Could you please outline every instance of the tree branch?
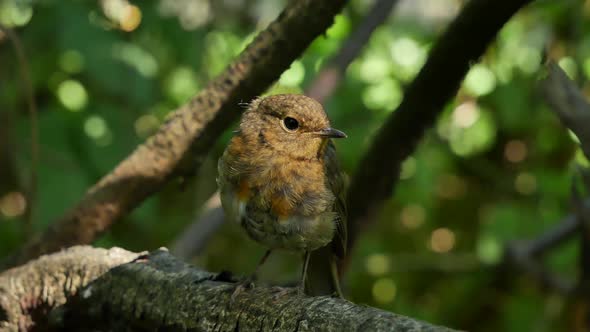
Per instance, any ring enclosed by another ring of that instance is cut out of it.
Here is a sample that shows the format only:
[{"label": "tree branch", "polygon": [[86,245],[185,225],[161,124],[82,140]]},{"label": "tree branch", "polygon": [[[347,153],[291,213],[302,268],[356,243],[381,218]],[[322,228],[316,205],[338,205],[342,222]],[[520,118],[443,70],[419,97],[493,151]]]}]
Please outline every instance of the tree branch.
[{"label": "tree branch", "polygon": [[557,64],[549,60],[546,66],[548,74],[546,78],[541,82],[541,89],[546,100],[565,126],[573,131],[579,139],[583,151],[586,157],[590,160],[590,106],[580,90],[573,81],[569,79],[565,73]]},{"label": "tree branch", "polygon": [[81,246],[71,248],[49,256],[43,256],[26,265],[8,270],[0,274],[0,331],[26,331],[36,325],[44,326],[47,322],[46,314],[49,310],[62,305],[81,288],[101,276],[113,267],[132,261],[140,255],[117,248],[108,250]]},{"label": "tree branch", "polygon": [[376,135],[370,148],[359,165],[348,192],[348,206],[350,211],[348,220],[349,238],[348,247],[352,247],[362,225],[376,213],[382,202],[390,197],[398,178],[402,162],[412,153],[427,129],[431,127],[437,117],[442,111],[444,106],[455,94],[470,65],[482,55],[497,33],[513,14],[531,0],[472,0],[466,4],[464,8],[433,48],[426,63],[407,90],[401,104],[392,114]]},{"label": "tree branch", "polygon": [[[179,261],[164,250],[159,250],[147,255],[134,254],[118,248],[107,250],[81,246],[40,258],[25,265],[0,274],[0,329],[12,330],[22,327],[27,329],[49,323],[53,330],[63,329],[80,331],[97,330],[156,330],[177,331],[196,330],[245,331],[256,330],[271,330],[289,331],[302,330],[359,331],[451,331],[443,327],[438,327],[409,318],[365,306],[358,306],[340,298],[300,296],[283,288],[257,287],[243,291],[232,300],[231,297],[236,285],[226,281],[227,275],[210,273],[190,266]],[[30,305],[22,312],[18,310],[23,302]]]},{"label": "tree branch", "polygon": [[45,253],[53,252],[67,246],[90,243],[111,226],[113,222],[125,215],[149,196],[162,188],[168,181],[176,176],[190,174],[199,166],[215,140],[240,114],[239,102],[253,98],[267,89],[305,48],[332,23],[334,15],[346,4],[344,0],[301,0],[290,2],[280,16],[263,31],[255,39],[230,66],[193,99],[170,115],[158,131],[88,191],[81,201],[63,217],[55,222],[40,236],[29,242],[4,265],[13,266]]},{"label": "tree branch", "polygon": [[218,190],[208,201],[205,205],[209,207],[202,214],[183,231],[173,243],[170,250],[173,254],[182,259],[189,260],[203,251],[210,239],[221,227],[225,221],[225,216],[222,208]]},{"label": "tree branch", "polygon": [[[577,86],[555,62],[549,60],[546,65],[547,76],[541,83],[541,89],[546,100],[564,125],[577,135],[580,141],[581,148],[587,158],[590,159],[590,107],[583,93]],[[590,210],[586,201],[582,198],[590,188],[590,177],[587,171],[578,169],[581,180],[579,186],[575,177],[572,184],[572,201],[580,237],[579,278],[577,291],[586,301],[590,292]],[[580,186],[586,187],[581,191]]]}]

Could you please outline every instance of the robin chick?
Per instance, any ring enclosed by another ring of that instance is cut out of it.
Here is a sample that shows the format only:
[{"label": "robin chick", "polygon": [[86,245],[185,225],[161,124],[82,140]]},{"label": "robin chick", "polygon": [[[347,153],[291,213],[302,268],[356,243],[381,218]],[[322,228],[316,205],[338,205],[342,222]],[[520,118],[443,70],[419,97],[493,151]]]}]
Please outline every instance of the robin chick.
[{"label": "robin chick", "polygon": [[[304,253],[304,261],[299,291],[303,292],[311,252],[332,242],[333,253],[342,258],[346,242],[346,212],[344,204],[345,177],[338,165],[334,146],[330,139],[347,137],[344,133],[331,127],[329,120],[322,107],[317,101],[303,95],[284,94],[254,99],[243,115],[239,127],[218,163],[218,181],[223,209],[230,220],[237,221],[252,239],[269,248],[257,266],[255,274],[273,250],[282,249]],[[341,294],[333,261],[332,275],[336,291]]]}]

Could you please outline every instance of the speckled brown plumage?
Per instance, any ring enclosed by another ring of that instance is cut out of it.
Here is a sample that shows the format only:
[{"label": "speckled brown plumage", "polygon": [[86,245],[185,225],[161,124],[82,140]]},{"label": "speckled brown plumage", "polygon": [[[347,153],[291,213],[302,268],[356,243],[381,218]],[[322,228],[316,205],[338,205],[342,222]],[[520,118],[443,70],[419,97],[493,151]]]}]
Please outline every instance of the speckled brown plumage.
[{"label": "speckled brown plumage", "polygon": [[[224,209],[229,218],[239,222],[251,238],[271,249],[284,249],[308,253],[326,245],[336,236],[334,251],[339,257],[343,255],[346,239],[344,198],[344,177],[338,165],[334,146],[329,138],[346,137],[343,133],[333,129],[321,105],[314,100],[302,95],[275,95],[254,100],[243,115],[239,129],[231,140],[218,164],[219,176],[218,180]],[[294,130],[287,127],[297,125]]]}]

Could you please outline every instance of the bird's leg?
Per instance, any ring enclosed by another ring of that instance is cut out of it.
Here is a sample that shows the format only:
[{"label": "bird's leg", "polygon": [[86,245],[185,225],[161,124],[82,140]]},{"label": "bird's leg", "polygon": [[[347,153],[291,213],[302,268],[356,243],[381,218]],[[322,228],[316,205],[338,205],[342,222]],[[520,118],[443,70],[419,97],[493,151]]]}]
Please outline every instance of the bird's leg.
[{"label": "bird's leg", "polygon": [[270,255],[272,251],[271,249],[268,249],[261,258],[258,263],[253,274],[248,278],[247,279],[251,280],[252,283],[256,278],[262,265],[264,264]]},{"label": "bird's leg", "polygon": [[249,276],[243,280],[238,283],[232,295],[232,300],[238,295],[246,289],[252,287],[254,282],[255,281],[260,268],[266,261],[269,256],[270,256],[271,252],[269,248],[261,258],[256,267],[254,272]]},{"label": "bird's leg", "polygon": [[299,297],[305,295],[305,283],[307,275],[307,272],[310,260],[311,255],[309,251],[305,251],[304,255],[303,257],[304,261],[302,269],[301,278],[300,282],[298,286],[294,288],[285,288],[277,286],[273,287],[275,289],[275,293],[273,297],[275,300],[283,296],[291,294],[295,291]]},{"label": "bird's leg", "polygon": [[301,280],[298,291],[299,295],[304,295],[305,291],[305,283],[307,275],[307,272],[311,255],[309,251],[305,251],[304,256],[304,261],[302,269]]}]

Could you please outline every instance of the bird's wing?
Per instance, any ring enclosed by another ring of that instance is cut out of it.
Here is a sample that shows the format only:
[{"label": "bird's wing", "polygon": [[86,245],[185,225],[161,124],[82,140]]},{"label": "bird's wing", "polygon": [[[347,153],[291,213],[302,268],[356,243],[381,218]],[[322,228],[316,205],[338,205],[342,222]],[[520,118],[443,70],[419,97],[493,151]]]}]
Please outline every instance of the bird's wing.
[{"label": "bird's wing", "polygon": [[346,253],[347,237],[347,224],[346,196],[347,176],[341,170],[337,159],[335,146],[332,141],[329,141],[325,153],[325,164],[329,185],[336,198],[333,208],[337,215],[335,222],[336,222],[336,232],[332,244],[333,251],[336,256],[340,258],[344,257]]}]

